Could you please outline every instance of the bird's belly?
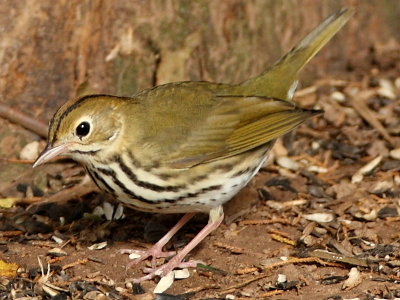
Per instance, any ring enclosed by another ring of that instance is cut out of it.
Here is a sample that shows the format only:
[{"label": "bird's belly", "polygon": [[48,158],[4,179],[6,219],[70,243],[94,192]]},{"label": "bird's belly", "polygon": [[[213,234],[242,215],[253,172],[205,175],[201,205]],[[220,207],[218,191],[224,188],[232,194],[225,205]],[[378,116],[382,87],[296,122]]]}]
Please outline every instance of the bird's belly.
[{"label": "bird's belly", "polygon": [[243,188],[258,171],[265,161],[269,148],[264,148],[245,156],[228,158],[218,161],[196,166],[189,169],[168,171],[160,169],[153,169],[147,170],[136,167],[130,163],[128,158],[122,157],[106,165],[97,164],[95,168],[87,166],[87,170],[100,189],[107,192],[134,209],[147,212],[168,213],[207,212],[214,207],[221,205],[228,201]]}]

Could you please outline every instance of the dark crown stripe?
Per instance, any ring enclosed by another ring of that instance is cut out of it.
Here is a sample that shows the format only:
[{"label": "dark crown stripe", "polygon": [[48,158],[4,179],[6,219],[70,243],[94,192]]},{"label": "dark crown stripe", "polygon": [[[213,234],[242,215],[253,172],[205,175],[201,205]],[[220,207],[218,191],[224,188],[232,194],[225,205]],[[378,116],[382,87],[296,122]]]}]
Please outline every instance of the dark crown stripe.
[{"label": "dark crown stripe", "polygon": [[187,187],[185,186],[187,185],[180,185],[162,186],[139,180],[135,174],[132,171],[123,161],[120,156],[116,156],[115,155],[114,160],[119,166],[123,173],[136,185],[143,188],[154,191],[159,192],[177,192]]},{"label": "dark crown stripe", "polygon": [[[102,97],[117,98],[125,100],[128,100],[132,98],[126,97],[122,97],[112,96],[104,94],[94,94],[92,95],[87,95],[80,98],[70,106],[68,107],[62,112],[59,110],[55,115],[55,116],[59,114],[57,113],[61,113],[61,114],[58,118],[54,119],[54,117],[51,119],[50,124],[54,123],[52,122],[57,122],[57,124],[55,127],[54,133],[57,133],[61,124],[62,120],[71,112],[81,105],[86,101],[93,98]],[[57,136],[53,136],[53,141],[51,141],[52,145],[57,140]]]},{"label": "dark crown stripe", "polygon": [[[87,100],[93,98],[101,96],[105,96],[107,95],[99,94],[93,94],[95,95],[90,95],[84,96],[80,98],[74,103],[66,109],[65,110],[59,117],[58,119],[52,119],[50,123],[52,123],[57,120],[57,124],[55,128],[54,132],[57,133],[61,124],[62,120],[72,111],[81,105]],[[56,136],[54,136],[53,138],[52,145],[57,140]],[[57,111],[56,116],[58,113]]]}]

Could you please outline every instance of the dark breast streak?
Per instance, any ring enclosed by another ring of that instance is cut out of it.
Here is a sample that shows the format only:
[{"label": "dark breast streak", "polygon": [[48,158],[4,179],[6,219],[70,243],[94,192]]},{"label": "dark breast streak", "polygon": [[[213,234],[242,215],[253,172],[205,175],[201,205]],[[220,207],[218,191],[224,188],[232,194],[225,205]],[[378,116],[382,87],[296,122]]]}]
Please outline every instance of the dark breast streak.
[{"label": "dark breast streak", "polygon": [[[200,197],[207,192],[220,190],[223,186],[219,185],[211,185],[192,191],[190,190],[193,185],[186,185],[186,184],[162,186],[153,184],[145,181],[139,180],[136,174],[125,164],[120,156],[117,156],[112,159],[112,162],[116,163],[119,170],[123,172],[130,181],[129,183],[123,181],[118,178],[117,171],[112,168],[110,164],[96,168],[93,166],[86,168],[89,174],[101,190],[106,192],[117,198],[132,199],[132,201],[128,203],[140,209],[144,204],[147,208],[149,204],[155,207],[157,211],[157,205],[164,203],[174,204],[179,206],[178,202],[192,198],[194,199]],[[153,192],[161,192],[159,193],[168,192],[176,195],[165,198],[161,198],[156,200],[152,199],[148,199],[138,194],[138,188],[135,192],[135,185],[141,189],[149,190]],[[208,176],[197,176],[198,179],[207,180]],[[111,180],[113,184],[109,184]]]}]

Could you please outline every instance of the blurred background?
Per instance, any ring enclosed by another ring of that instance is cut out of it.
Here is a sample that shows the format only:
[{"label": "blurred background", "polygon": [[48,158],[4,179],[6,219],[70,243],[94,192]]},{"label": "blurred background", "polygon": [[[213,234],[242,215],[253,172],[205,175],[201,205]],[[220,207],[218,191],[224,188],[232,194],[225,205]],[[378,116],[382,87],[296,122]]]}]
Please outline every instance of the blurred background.
[{"label": "blurred background", "polygon": [[[378,60],[383,69],[398,69],[398,61],[391,59],[390,55],[398,54],[398,44],[400,40],[400,2],[395,0],[345,1],[330,0],[326,1],[302,0],[267,1],[181,1],[161,0],[138,1],[66,0],[54,2],[50,0],[36,1],[22,1],[4,0],[0,8],[0,100],[34,116],[46,121],[64,101],[83,92],[130,95],[142,89],[170,81],[191,80],[204,80],[234,83],[239,82],[261,72],[289,49],[324,18],[344,6],[354,6],[358,12],[337,36],[309,65],[302,75],[303,87],[312,80],[323,76],[344,77],[344,71],[352,71],[351,76],[362,76],[376,66]],[[6,123],[0,119],[3,134]]]}]

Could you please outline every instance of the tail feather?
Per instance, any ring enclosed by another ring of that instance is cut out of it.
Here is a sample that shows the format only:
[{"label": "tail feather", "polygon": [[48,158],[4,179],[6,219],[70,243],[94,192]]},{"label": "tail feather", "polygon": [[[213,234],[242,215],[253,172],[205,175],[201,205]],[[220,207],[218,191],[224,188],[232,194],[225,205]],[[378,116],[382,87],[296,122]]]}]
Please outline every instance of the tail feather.
[{"label": "tail feather", "polygon": [[234,93],[238,93],[250,95],[264,96],[273,97],[281,99],[291,100],[295,88],[297,84],[297,80],[298,74],[302,69],[318,52],[344,25],[354,13],[354,9],[350,8],[343,8],[326,19],[303,39],[290,51],[271,67],[257,77],[250,79],[234,87]]}]

